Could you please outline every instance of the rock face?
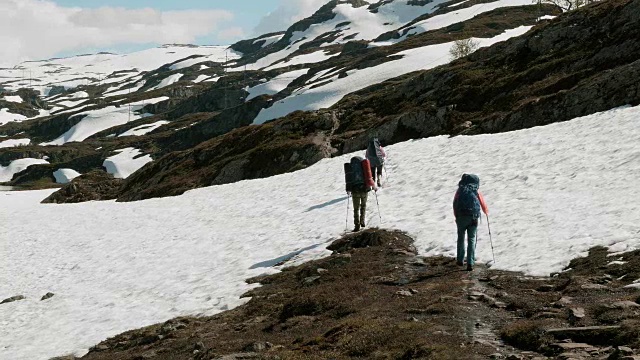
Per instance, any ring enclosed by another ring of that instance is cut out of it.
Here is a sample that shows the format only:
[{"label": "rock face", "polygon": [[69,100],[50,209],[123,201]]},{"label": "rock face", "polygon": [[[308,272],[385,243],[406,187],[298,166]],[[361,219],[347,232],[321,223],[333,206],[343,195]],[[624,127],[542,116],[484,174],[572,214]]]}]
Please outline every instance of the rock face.
[{"label": "rock face", "polygon": [[258,38],[255,38],[246,40],[242,40],[230,46],[230,48],[241,53],[245,56],[255,53],[261,50],[265,47],[266,41],[267,38],[276,36],[280,35],[284,35],[284,32],[275,32],[273,33],[264,34]]},{"label": "rock face", "polygon": [[[244,127],[201,144],[190,150],[168,154],[141,169],[126,180],[117,201],[133,201],[154,197],[178,195],[192,188],[229,183],[246,179],[261,178],[302,169],[336,153],[330,141],[331,136],[338,125],[336,114],[331,111],[322,111],[312,114],[296,113],[303,116],[292,116],[285,121],[272,122],[258,127]],[[159,177],[164,180],[158,182]]]},{"label": "rock face", "polygon": [[114,178],[109,174],[103,171],[96,170],[80,176],[64,186],[59,190],[42,201],[42,203],[75,203],[89,201],[111,200],[117,197],[118,190],[123,180]]}]

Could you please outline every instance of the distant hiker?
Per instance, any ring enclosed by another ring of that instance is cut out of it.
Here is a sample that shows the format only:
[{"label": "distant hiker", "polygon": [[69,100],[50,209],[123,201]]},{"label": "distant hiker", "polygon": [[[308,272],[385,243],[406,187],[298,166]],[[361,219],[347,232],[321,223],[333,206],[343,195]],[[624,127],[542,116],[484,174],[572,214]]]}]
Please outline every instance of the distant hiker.
[{"label": "distant hiker", "polygon": [[353,198],[354,214],[354,232],[365,226],[366,206],[367,205],[368,193],[372,189],[377,190],[371,174],[369,161],[358,156],[351,158],[350,162],[344,164],[346,188],[347,193]]},{"label": "distant hiker", "polygon": [[478,175],[468,174],[464,174],[459,182],[457,191],[454,198],[453,205],[454,214],[456,219],[458,237],[457,238],[457,265],[463,266],[465,254],[465,232],[467,233],[468,241],[466,252],[467,258],[467,270],[472,272],[475,261],[476,236],[477,232],[478,222],[481,215],[481,211],[488,215],[488,208],[482,195],[479,191],[480,181]]},{"label": "distant hiker", "polygon": [[379,138],[372,138],[369,142],[365,157],[370,161],[371,167],[371,171],[373,179],[377,179],[377,186],[381,188],[381,182],[382,172],[386,156],[386,154],[378,139]]}]

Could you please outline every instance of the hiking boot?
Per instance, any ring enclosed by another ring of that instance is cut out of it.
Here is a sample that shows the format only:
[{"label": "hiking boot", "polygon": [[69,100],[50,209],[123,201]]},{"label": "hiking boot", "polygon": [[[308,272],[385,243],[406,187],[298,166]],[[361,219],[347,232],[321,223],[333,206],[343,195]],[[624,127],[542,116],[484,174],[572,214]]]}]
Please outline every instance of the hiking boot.
[{"label": "hiking boot", "polygon": [[456,261],[456,265],[458,266],[462,266],[465,265],[461,262]]},{"label": "hiking boot", "polygon": [[367,225],[365,225],[365,221],[363,220],[361,220],[359,225],[361,225],[359,226],[363,228]]},{"label": "hiking boot", "polygon": [[468,264],[467,263],[467,267],[466,270],[469,271],[473,271],[473,266],[472,266]]},{"label": "hiking boot", "polygon": [[356,224],[354,228],[353,232],[357,232],[360,231],[360,224]]}]

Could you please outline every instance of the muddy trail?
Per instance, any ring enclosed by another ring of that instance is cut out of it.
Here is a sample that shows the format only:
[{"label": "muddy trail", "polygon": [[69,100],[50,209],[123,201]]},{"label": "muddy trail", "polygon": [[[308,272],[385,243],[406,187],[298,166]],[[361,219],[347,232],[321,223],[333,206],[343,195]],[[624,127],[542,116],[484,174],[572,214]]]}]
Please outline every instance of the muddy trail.
[{"label": "muddy trail", "polygon": [[[333,254],[323,259],[288,268],[277,274],[249,279],[248,282],[262,284],[243,296],[252,298],[243,306],[211,317],[179,318],[119,335],[97,345],[83,358],[92,360],[121,359],[426,359],[639,359],[633,355],[640,346],[640,308],[637,288],[625,287],[640,277],[640,251],[612,256],[603,248],[594,248],[588,257],[574,260],[567,271],[544,278],[532,278],[520,274],[492,270],[480,265],[471,273],[457,266],[452,258],[418,256],[412,239],[402,232],[371,229],[335,240],[328,248]],[[71,356],[57,359],[76,359]]]}]

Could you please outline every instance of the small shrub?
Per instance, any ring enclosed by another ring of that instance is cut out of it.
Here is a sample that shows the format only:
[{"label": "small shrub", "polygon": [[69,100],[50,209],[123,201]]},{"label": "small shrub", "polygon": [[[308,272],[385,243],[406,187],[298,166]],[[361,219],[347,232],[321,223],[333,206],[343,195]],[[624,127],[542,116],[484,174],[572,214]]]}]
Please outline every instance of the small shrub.
[{"label": "small shrub", "polygon": [[426,358],[430,356],[432,354],[433,350],[423,345],[414,345],[414,346],[407,350],[400,358],[400,360],[406,360],[422,358]]},{"label": "small shrub", "polygon": [[569,11],[574,10],[578,8],[598,1],[599,0],[534,0],[533,3],[540,4],[540,3],[551,4],[559,7],[564,11]]},{"label": "small shrub", "polygon": [[326,302],[318,301],[311,299],[295,299],[285,304],[280,314],[280,321],[284,322],[285,321],[290,318],[298,316],[312,316],[320,314],[332,309],[336,307],[335,304],[330,303]]},{"label": "small shrub", "polygon": [[456,40],[449,51],[449,53],[453,61],[454,60],[459,59],[468,55],[476,51],[479,47],[479,42],[472,39],[473,38],[467,38],[469,39]]},{"label": "small shrub", "polygon": [[504,341],[509,344],[520,349],[530,351],[535,351],[542,347],[547,341],[544,330],[542,327],[540,322],[534,321],[526,321],[519,321],[505,326],[501,331],[501,336]]}]

